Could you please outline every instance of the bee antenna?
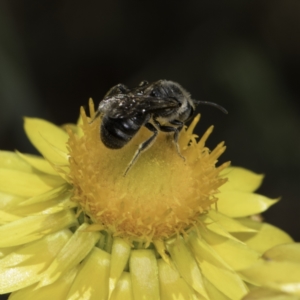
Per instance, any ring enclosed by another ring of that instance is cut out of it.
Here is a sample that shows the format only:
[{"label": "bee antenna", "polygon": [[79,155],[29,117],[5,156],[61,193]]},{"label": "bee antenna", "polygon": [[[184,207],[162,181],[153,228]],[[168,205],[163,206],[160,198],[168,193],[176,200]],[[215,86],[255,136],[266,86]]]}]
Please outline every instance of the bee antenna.
[{"label": "bee antenna", "polygon": [[228,114],[228,112],[225,108],[220,105],[217,104],[213,102],[205,101],[195,100],[195,104],[198,105],[200,104],[213,106],[217,108],[223,112],[223,113]]}]

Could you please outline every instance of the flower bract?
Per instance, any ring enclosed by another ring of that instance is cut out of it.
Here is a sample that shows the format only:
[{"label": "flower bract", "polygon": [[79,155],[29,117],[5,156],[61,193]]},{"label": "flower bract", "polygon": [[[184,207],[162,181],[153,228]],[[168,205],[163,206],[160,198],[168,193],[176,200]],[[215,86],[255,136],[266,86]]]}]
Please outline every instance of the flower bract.
[{"label": "flower bract", "polygon": [[256,287],[257,288],[252,289],[248,295],[243,298],[245,300],[257,299],[258,300],[284,299],[289,300],[300,299],[300,243],[288,243],[278,245],[266,251],[263,256],[263,260],[259,261],[248,268],[240,271],[241,274],[252,280]]},{"label": "flower bract", "polygon": [[117,150],[106,149],[99,136],[100,119],[90,122],[95,113],[93,103],[90,101],[90,118],[82,108],[78,123],[59,127],[42,119],[25,118],[25,133],[42,156],[0,151],[0,294],[11,293],[10,299],[112,299],[241,299],[255,283],[251,275],[238,272],[262,260],[261,255],[272,246],[293,241],[286,233],[269,224],[255,221],[251,216],[262,213],[277,201],[255,193],[264,177],[239,167],[230,167],[228,162],[217,166],[218,159],[225,150],[223,142],[210,151],[205,144],[212,131],[212,126],[198,139],[193,130],[199,120],[198,115],[188,128],[182,130],[179,140],[180,150],[185,159],[179,156],[171,137],[161,132],[151,148],[143,153],[124,178],[123,173],[138,145],[150,135],[144,127],[124,148]]}]

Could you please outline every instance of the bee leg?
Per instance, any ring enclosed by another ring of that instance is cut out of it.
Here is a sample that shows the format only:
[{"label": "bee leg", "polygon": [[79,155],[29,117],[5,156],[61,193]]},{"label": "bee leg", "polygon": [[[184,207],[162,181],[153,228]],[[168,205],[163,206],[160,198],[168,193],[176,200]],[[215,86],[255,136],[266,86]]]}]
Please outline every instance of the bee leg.
[{"label": "bee leg", "polygon": [[117,84],[116,88],[123,94],[127,93],[129,90],[126,85],[122,84]]},{"label": "bee leg", "polygon": [[88,123],[91,124],[92,124],[99,115],[100,117],[100,113],[101,114],[99,110],[97,110],[94,116],[90,122]]},{"label": "bee leg", "polygon": [[187,159],[181,154],[180,149],[178,143],[179,134],[184,125],[184,123],[180,121],[176,120],[170,121],[169,123],[176,126],[172,127],[174,126],[169,126],[161,125],[154,117],[153,119],[155,124],[161,132],[174,132],[174,141],[178,155],[185,161]]},{"label": "bee leg", "polygon": [[170,124],[178,126],[174,128],[176,128],[176,131],[174,133],[174,142],[176,146],[177,151],[180,157],[182,157],[185,162],[186,158],[180,153],[180,151],[178,143],[179,134],[182,129],[184,125],[184,123],[180,121],[176,120],[174,120],[170,122]]},{"label": "bee leg", "polygon": [[149,82],[145,80],[144,80],[140,82],[139,87],[141,87],[145,86],[149,84]]},{"label": "bee leg", "polygon": [[148,139],[142,143],[140,144],[131,161],[127,167],[123,175],[125,177],[128,172],[133,165],[137,160],[141,153],[148,149],[153,143],[157,137],[158,131],[153,124],[149,123],[146,123],[144,126],[148,129],[153,132],[153,135]]}]

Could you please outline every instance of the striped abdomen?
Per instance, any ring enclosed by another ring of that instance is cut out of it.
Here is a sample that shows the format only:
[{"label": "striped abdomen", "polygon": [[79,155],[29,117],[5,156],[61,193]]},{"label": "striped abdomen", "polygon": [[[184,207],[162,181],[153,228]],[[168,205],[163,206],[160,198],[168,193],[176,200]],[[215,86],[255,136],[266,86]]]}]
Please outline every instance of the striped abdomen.
[{"label": "striped abdomen", "polygon": [[130,118],[112,118],[105,116],[102,121],[100,132],[101,139],[105,146],[111,149],[119,149],[126,145],[134,136],[145,122],[148,116],[142,115],[141,116],[137,116]]}]

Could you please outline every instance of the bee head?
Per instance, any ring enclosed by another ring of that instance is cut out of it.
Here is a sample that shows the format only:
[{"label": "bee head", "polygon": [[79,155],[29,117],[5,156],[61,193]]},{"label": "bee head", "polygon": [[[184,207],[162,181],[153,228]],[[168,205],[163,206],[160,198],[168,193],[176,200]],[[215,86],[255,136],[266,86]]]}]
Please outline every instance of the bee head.
[{"label": "bee head", "polygon": [[150,85],[149,86],[146,91],[150,96],[160,98],[169,98],[174,99],[178,102],[179,106],[183,105],[186,101],[190,99],[190,94],[176,82],[165,80],[160,80]]}]

